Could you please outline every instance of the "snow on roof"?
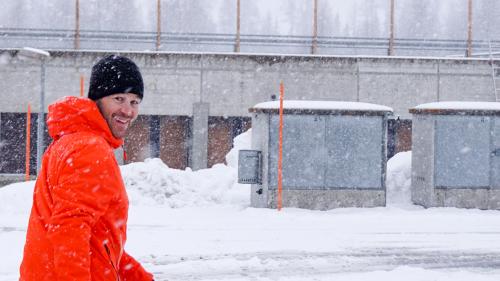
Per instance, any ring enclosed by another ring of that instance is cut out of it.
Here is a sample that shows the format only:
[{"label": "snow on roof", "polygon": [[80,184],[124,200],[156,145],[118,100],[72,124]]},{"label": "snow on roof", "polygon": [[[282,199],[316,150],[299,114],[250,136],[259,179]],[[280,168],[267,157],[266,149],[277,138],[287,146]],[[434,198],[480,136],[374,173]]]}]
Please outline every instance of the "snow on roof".
[{"label": "snow on roof", "polygon": [[[333,111],[337,110],[346,111],[372,111],[389,112],[393,112],[393,109],[389,107],[375,104],[359,102],[341,101],[322,101],[300,100],[285,100],[283,105],[284,109],[310,110]],[[280,104],[279,101],[272,101],[260,103],[254,106],[253,109],[262,110],[272,110],[279,109]]]},{"label": "snow on roof", "polygon": [[495,112],[500,112],[500,102],[484,102],[462,101],[448,101],[444,102],[437,102],[422,104],[410,109],[410,113],[429,112],[437,113],[454,112],[482,111]]},{"label": "snow on roof", "polygon": [[50,57],[50,53],[44,50],[28,47],[23,47],[19,52],[23,55],[27,56],[40,57]]}]

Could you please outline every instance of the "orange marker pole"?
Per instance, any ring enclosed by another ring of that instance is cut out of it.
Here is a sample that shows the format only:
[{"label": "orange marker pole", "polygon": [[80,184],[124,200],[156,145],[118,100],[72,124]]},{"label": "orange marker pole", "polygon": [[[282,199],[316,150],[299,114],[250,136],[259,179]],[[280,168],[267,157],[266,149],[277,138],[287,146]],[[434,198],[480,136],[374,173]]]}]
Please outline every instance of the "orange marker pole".
[{"label": "orange marker pole", "polygon": [[31,115],[31,107],[29,103],[28,104],[27,118],[26,127],[26,157],[25,161],[26,169],[25,180],[28,181],[30,180],[30,135]]},{"label": "orange marker pole", "polygon": [[277,205],[278,211],[280,211],[282,207],[282,169],[283,135],[283,111],[284,89],[284,85],[282,80],[280,83],[280,97],[279,120],[279,145],[278,168],[278,188]]},{"label": "orange marker pole", "polygon": [[83,97],[84,95],[84,76],[82,75],[80,75],[80,97]]}]

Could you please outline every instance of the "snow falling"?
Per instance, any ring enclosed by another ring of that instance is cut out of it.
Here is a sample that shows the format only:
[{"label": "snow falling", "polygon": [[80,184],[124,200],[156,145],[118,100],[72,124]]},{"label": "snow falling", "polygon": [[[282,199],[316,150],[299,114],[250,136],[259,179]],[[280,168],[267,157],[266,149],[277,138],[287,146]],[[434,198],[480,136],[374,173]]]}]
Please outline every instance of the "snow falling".
[{"label": "snow falling", "polygon": [[[249,186],[236,183],[236,156],[239,149],[251,148],[250,132],[235,138],[235,147],[226,157],[227,165],[220,164],[212,168],[196,171],[170,169],[157,158],[123,166],[122,171],[131,201],[127,250],[155,274],[156,280],[391,280],[440,280],[497,280],[500,276],[500,218],[497,211],[483,211],[475,209],[435,208],[426,209],[411,204],[409,186],[411,171],[411,152],[399,153],[389,160],[387,168],[388,207],[370,208],[345,208],[323,211],[286,208],[281,211],[249,207]],[[0,256],[0,281],[17,280],[18,268],[21,257],[34,182],[11,184],[0,189],[0,246],[3,252]]]}]

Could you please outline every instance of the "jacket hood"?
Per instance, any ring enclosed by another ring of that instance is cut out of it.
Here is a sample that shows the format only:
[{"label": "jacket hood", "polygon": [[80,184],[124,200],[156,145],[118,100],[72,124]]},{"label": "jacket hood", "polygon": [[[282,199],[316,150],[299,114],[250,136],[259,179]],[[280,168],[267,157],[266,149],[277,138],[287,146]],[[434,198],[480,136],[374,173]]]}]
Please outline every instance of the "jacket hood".
[{"label": "jacket hood", "polygon": [[53,140],[57,140],[65,135],[81,132],[92,132],[102,137],[115,149],[123,144],[123,140],[114,137],[106,121],[101,114],[95,102],[87,98],[84,98],[69,96],[60,99],[48,107],[48,112],[47,125],[49,133]]}]

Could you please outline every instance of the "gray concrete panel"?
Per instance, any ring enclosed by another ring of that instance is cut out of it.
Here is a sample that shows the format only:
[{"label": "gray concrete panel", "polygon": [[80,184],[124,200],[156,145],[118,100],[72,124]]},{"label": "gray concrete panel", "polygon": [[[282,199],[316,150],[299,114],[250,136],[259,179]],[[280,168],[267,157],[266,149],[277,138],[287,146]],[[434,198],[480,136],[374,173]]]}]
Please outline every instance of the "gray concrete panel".
[{"label": "gray concrete panel", "polygon": [[[316,210],[327,210],[335,208],[352,207],[380,207],[385,206],[385,191],[377,190],[304,190],[284,190],[282,194],[282,206],[285,207],[302,208]],[[277,190],[273,190],[269,192],[268,207],[270,208],[277,208]]]},{"label": "gray concrete panel", "polygon": [[469,60],[469,61],[444,60],[439,62],[439,73],[440,77],[439,92],[439,101],[495,101],[493,83],[491,75],[491,66],[480,61]]},{"label": "gray concrete panel", "polygon": [[[269,156],[268,150],[269,132],[268,134],[269,126],[269,115],[259,114],[253,114],[252,119],[252,149],[262,151],[262,171],[267,171],[269,167],[268,163],[269,161],[268,154]],[[269,206],[267,206],[268,196],[268,183],[269,177],[268,173],[262,172],[262,184],[255,184],[251,185],[251,189],[250,200],[252,207],[265,208]]]},{"label": "gray concrete panel", "polygon": [[193,130],[192,145],[191,154],[192,154],[190,166],[191,166],[193,170],[197,170],[207,168],[208,140],[208,127],[209,105],[208,103],[193,103]]},{"label": "gray concrete panel", "polygon": [[498,189],[491,189],[490,191],[489,189],[489,194],[488,196],[489,200],[488,205],[488,209],[500,210],[500,190]]},{"label": "gray concrete panel", "polygon": [[412,202],[427,207],[434,206],[434,200],[433,196],[434,184],[434,117],[427,115],[413,115],[412,132],[412,157],[411,194]]},{"label": "gray concrete panel", "polygon": [[[201,101],[211,103],[211,115],[249,116],[247,109],[256,103],[270,100],[274,93],[277,97],[280,80],[285,81],[285,99],[333,100],[360,101],[386,105],[395,109],[395,116],[409,117],[407,109],[421,103],[443,100],[459,100],[492,101],[494,97],[490,68],[487,59],[395,58],[296,56],[214,54],[130,53],[122,52],[137,62],[143,72],[146,97],[142,109],[143,114],[192,115],[192,103]],[[66,95],[79,95],[79,76],[84,73],[86,93],[91,66],[100,58],[110,52],[53,51],[47,63],[47,102]],[[0,103],[0,111],[24,112],[27,101],[34,101],[33,92],[39,92],[39,63],[31,61],[22,61],[15,57],[15,51],[0,50],[0,87],[5,90],[3,98],[18,101],[14,104]]]},{"label": "gray concrete panel", "polygon": [[441,74],[440,83],[439,101],[487,101],[494,102],[495,100],[492,77],[485,74],[481,76],[475,75],[474,76],[470,75],[447,75]]},{"label": "gray concrete panel", "polygon": [[[0,87],[2,90],[2,99],[0,102],[0,107],[2,112],[26,112],[28,103],[30,103],[33,112],[37,112],[39,107],[40,87],[40,68],[30,67],[25,69],[19,68],[13,68],[12,71],[0,71]],[[23,80],[23,84],[19,82]]]},{"label": "gray concrete panel", "polygon": [[[148,114],[167,115],[186,115],[190,116],[193,114],[191,105],[201,100],[200,93],[200,72],[192,70],[153,70],[155,71],[147,70],[143,72],[144,81],[147,86],[145,88],[144,98],[140,108],[141,112]],[[188,105],[190,108],[188,111]]]},{"label": "gray concrete panel", "polygon": [[428,74],[392,73],[381,74],[373,72],[371,73],[360,73],[359,90],[360,101],[385,105],[394,109],[394,115],[409,120],[410,116],[408,109],[423,103],[432,102],[437,100],[437,76]]},{"label": "gray concrete panel", "polygon": [[447,207],[472,208],[487,209],[489,204],[489,189],[449,189],[444,191],[445,195],[444,202],[439,206]]}]

